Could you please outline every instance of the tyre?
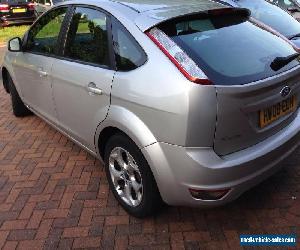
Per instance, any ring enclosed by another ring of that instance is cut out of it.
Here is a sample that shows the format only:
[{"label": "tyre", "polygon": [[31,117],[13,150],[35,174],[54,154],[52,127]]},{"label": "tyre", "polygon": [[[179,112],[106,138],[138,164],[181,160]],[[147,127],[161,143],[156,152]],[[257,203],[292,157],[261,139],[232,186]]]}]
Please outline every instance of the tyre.
[{"label": "tyre", "polygon": [[24,104],[20,97],[12,80],[10,76],[8,74],[8,83],[9,91],[11,96],[12,106],[13,112],[16,117],[22,117],[27,116],[32,114],[32,113]]},{"label": "tyre", "polygon": [[137,146],[125,135],[120,133],[111,137],[105,147],[105,155],[104,159],[107,177],[111,189],[115,197],[126,211],[133,216],[141,218],[155,214],[161,208],[163,203],[158,190],[157,186],[150,168],[146,160]]}]

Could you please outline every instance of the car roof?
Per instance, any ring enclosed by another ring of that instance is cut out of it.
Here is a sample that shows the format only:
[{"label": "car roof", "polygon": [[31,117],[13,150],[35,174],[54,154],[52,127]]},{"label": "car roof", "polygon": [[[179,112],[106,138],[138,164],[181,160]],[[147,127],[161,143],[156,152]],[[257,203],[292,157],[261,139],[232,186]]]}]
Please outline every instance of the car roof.
[{"label": "car roof", "polygon": [[102,8],[110,13],[116,17],[122,16],[128,20],[133,21],[140,30],[145,31],[163,22],[177,17],[194,14],[201,12],[204,12],[215,9],[219,9],[229,7],[209,0],[83,0],[73,0],[64,2],[57,5],[74,4],[83,4],[97,6]]},{"label": "car roof", "polygon": [[202,11],[210,10],[214,8],[215,4],[213,1],[207,0],[154,0],[110,0],[116,2],[117,2],[124,5],[129,7],[140,13],[150,11],[168,8],[166,9],[177,8],[183,6],[195,6],[200,7]]}]

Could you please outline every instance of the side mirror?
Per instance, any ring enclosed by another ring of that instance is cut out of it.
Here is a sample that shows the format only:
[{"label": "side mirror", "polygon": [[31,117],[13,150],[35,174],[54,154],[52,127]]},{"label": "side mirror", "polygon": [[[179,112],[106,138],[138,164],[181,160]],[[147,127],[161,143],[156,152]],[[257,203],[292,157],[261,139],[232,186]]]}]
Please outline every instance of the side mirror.
[{"label": "side mirror", "polygon": [[287,10],[292,13],[299,12],[299,9],[295,7],[289,7]]},{"label": "side mirror", "polygon": [[22,42],[21,38],[17,37],[14,38],[13,37],[10,41],[9,39],[8,46],[8,50],[12,52],[21,52],[22,50]]}]

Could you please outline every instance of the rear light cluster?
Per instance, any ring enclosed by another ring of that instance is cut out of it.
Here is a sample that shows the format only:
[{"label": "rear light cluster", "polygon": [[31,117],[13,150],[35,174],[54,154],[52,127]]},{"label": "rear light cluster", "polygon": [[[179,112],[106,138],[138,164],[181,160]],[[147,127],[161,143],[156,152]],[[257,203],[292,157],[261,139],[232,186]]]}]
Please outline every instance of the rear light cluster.
[{"label": "rear light cluster", "polygon": [[28,5],[27,5],[29,10],[35,10],[35,4],[31,2],[32,3],[28,3]]},{"label": "rear light cluster", "polygon": [[157,28],[152,28],[150,31],[146,32],[147,35],[162,51],[173,63],[187,79],[195,83],[206,85],[210,85],[212,83],[205,74],[198,66],[179,46],[161,30]]},{"label": "rear light cluster", "polygon": [[9,5],[7,4],[0,4],[0,11],[1,13],[5,13],[9,12]]}]

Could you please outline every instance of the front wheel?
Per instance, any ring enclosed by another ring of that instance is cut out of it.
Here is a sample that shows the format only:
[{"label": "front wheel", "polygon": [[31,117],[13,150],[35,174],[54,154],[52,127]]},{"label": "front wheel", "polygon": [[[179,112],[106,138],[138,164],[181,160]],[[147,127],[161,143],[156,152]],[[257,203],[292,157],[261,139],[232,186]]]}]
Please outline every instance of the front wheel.
[{"label": "front wheel", "polygon": [[146,160],[137,146],[126,136],[120,133],[113,136],[108,142],[105,149],[105,164],[107,177],[111,188],[115,197],[126,211],[133,216],[142,218],[153,214],[161,208],[162,202],[157,186],[150,168]]}]

